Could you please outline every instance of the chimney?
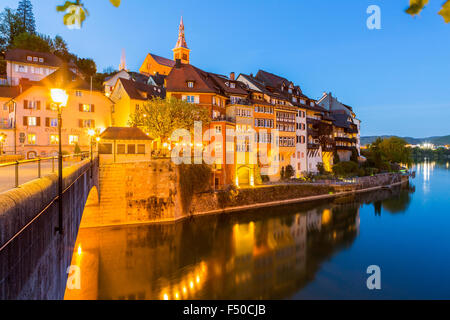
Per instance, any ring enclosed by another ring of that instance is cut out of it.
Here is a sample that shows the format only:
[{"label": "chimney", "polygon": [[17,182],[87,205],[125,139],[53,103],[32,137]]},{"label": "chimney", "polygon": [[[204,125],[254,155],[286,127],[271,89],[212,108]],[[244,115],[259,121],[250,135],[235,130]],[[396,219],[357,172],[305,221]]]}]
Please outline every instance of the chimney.
[{"label": "chimney", "polygon": [[181,59],[176,59],[175,67],[177,68],[177,69],[181,67]]},{"label": "chimney", "polygon": [[234,81],[235,79],[235,73],[233,72],[231,72],[229,78],[230,80]]}]

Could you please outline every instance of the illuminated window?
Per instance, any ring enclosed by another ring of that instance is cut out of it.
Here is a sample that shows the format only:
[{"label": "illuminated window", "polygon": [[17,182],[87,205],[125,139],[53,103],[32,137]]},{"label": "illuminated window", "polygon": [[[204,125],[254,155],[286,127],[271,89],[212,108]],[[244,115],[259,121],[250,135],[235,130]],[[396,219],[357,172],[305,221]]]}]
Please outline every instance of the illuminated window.
[{"label": "illuminated window", "polygon": [[58,127],[58,119],[50,119],[50,127]]},{"label": "illuminated window", "polygon": [[59,143],[59,139],[58,135],[50,135],[50,144],[55,145]]},{"label": "illuminated window", "polygon": [[79,141],[79,137],[76,135],[69,135],[69,144],[73,145],[78,143]]},{"label": "illuminated window", "polygon": [[28,133],[27,138],[28,145],[35,145],[36,143],[36,134],[29,134]]},{"label": "illuminated window", "polygon": [[36,126],[37,124],[37,118],[35,117],[28,117],[27,120],[28,122],[28,126]]},{"label": "illuminated window", "polygon": [[188,81],[187,85],[188,85],[189,88],[194,88],[194,82],[192,81]]},{"label": "illuminated window", "polygon": [[78,91],[78,89],[75,93],[76,96],[78,97],[82,97],[82,91]]},{"label": "illuminated window", "polygon": [[222,126],[215,126],[215,131],[217,134],[221,134],[222,132]]},{"label": "illuminated window", "polygon": [[82,111],[85,112],[93,112],[93,106],[88,104],[83,104],[82,107]]}]

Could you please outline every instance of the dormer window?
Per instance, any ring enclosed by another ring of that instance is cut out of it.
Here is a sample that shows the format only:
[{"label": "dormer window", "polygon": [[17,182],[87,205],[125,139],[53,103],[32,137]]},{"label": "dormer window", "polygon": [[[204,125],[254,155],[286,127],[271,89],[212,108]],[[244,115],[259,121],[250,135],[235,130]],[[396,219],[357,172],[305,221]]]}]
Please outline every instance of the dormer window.
[{"label": "dormer window", "polygon": [[31,56],[27,56],[27,60],[30,61],[34,60],[33,59]]},{"label": "dormer window", "polygon": [[33,62],[38,62],[38,57],[33,57]]},{"label": "dormer window", "polygon": [[44,59],[43,58],[39,58],[39,62],[42,63],[44,62]]},{"label": "dormer window", "polygon": [[310,102],[310,106],[313,107],[315,106],[314,102]]},{"label": "dormer window", "polygon": [[230,83],[230,88],[236,88],[236,84],[234,83]]},{"label": "dormer window", "polygon": [[192,81],[188,81],[187,84],[188,88],[194,88],[194,82]]}]

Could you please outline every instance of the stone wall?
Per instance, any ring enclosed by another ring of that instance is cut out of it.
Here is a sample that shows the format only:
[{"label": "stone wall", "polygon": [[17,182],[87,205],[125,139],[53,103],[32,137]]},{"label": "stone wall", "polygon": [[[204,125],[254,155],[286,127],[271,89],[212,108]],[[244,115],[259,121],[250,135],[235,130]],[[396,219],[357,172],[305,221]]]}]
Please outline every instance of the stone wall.
[{"label": "stone wall", "polygon": [[142,162],[101,165],[100,170],[100,202],[96,208],[90,208],[83,218],[82,227],[92,227],[122,224],[130,224],[169,220],[176,220],[181,214],[181,205],[179,200],[177,167],[169,160],[155,160]]},{"label": "stone wall", "polygon": [[359,189],[363,189],[370,188],[378,186],[385,186],[400,182],[402,182],[402,175],[397,173],[386,173],[384,174],[380,174],[372,176],[362,177],[356,179],[356,188]]},{"label": "stone wall", "polygon": [[[0,194],[0,247],[7,243],[12,237],[28,224],[22,233],[0,252],[0,299],[63,299],[67,277],[66,270],[70,264],[82,214],[86,200],[91,190],[98,183],[98,176],[95,163],[92,179],[90,173],[90,162],[87,160],[78,165],[64,169],[64,187],[72,187],[63,195],[63,224],[65,232],[62,236],[54,230],[59,225],[58,212],[58,203],[56,202],[47,207],[58,194],[58,179],[56,174],[50,175],[41,179],[30,182],[16,189]],[[45,209],[44,213],[37,218],[38,213]]]}]

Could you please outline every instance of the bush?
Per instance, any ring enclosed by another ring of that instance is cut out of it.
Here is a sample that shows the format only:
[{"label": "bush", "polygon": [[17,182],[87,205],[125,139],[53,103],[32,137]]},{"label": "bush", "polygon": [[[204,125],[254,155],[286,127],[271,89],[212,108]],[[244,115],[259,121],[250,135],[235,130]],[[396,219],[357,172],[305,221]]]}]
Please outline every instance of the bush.
[{"label": "bush", "polygon": [[375,168],[365,168],[365,175],[367,176],[371,176],[375,175],[379,173],[379,169]]},{"label": "bush", "polygon": [[332,170],[334,175],[340,177],[349,177],[354,176],[358,174],[358,164],[354,162],[348,161],[350,162],[341,162],[337,164],[334,165]]},{"label": "bush", "polygon": [[295,176],[295,172],[292,166],[290,165],[289,164],[286,168],[285,172],[284,173],[284,179],[286,180],[290,179]]},{"label": "bush", "polygon": [[320,175],[325,175],[326,173],[326,171],[323,163],[318,163],[317,165],[317,169]]},{"label": "bush", "polygon": [[267,182],[271,181],[270,180],[269,176],[265,175],[261,175],[261,179],[263,183]]},{"label": "bush", "polygon": [[74,155],[80,155],[82,152],[80,146],[79,147],[78,143],[76,143],[74,149]]}]

